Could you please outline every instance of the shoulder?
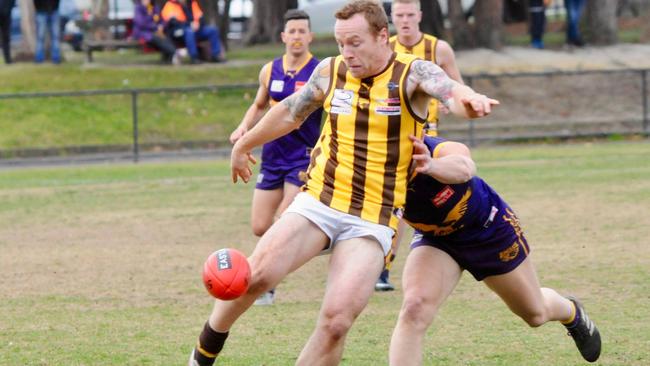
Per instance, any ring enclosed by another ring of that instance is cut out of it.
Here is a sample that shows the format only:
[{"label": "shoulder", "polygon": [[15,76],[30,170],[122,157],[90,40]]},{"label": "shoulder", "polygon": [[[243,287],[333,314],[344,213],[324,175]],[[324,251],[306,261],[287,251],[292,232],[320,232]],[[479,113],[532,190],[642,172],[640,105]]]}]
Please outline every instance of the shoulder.
[{"label": "shoulder", "polygon": [[436,56],[438,57],[445,56],[449,57],[450,56],[454,56],[454,52],[452,47],[451,47],[449,43],[443,40],[438,40],[436,47]]},{"label": "shoulder", "polygon": [[464,156],[469,157],[471,156],[469,148],[465,144],[455,141],[451,141],[438,137],[425,136],[424,141],[427,146],[431,152],[431,156],[435,158],[440,158],[449,155],[460,155]]}]

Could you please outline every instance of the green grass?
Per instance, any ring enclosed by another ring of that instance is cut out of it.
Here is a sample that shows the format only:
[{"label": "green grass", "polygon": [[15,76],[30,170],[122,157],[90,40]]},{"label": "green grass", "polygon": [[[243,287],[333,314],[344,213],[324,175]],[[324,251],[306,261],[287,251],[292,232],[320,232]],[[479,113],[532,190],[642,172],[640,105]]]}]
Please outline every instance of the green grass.
[{"label": "green grass", "polygon": [[[249,254],[256,243],[248,227],[252,185],[231,184],[226,161],[183,162],[49,167],[0,170],[0,365],[183,365],[210,310],[212,302],[200,283],[200,269],[206,256],[219,247],[234,246]],[[581,297],[603,334],[604,349],[600,365],[645,366],[650,356],[650,310],[647,305],[650,287],[647,209],[650,205],[650,145],[646,142],[610,142],[480,148],[473,152],[481,174],[514,207],[522,222],[542,284]],[[574,365],[583,363],[571,340],[557,323],[531,330],[482,285],[466,274],[426,335],[424,365]],[[219,361],[226,365],[292,365],[313,328],[324,289],[327,257],[318,257],[292,275],[279,286],[277,304],[272,307],[252,307],[235,326]],[[386,365],[388,344],[401,302],[400,274],[407,252],[405,244],[398,256],[393,276],[398,291],[374,295],[348,336],[343,365]]]}]

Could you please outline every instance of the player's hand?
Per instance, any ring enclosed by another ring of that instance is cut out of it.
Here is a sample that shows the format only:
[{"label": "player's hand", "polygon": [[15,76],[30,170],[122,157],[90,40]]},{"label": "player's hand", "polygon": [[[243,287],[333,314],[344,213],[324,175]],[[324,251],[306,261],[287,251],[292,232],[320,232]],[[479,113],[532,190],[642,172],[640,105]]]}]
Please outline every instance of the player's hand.
[{"label": "player's hand", "polygon": [[418,173],[428,174],[433,167],[434,161],[428,148],[424,142],[420,139],[410,134],[409,138],[413,142],[414,148],[412,158],[415,163],[415,171]]},{"label": "player's hand", "polygon": [[252,175],[252,171],[249,162],[256,165],[256,160],[253,156],[250,151],[244,152],[240,151],[240,150],[236,144],[231,153],[231,174],[233,183],[237,183],[239,177],[247,184],[249,180]]},{"label": "player's hand", "polygon": [[485,116],[491,113],[493,106],[501,104],[498,100],[493,99],[481,94],[475,93],[468,96],[462,97],[460,101],[462,102],[465,109],[470,119],[471,118],[476,118]]},{"label": "player's hand", "polygon": [[239,126],[232,132],[229,138],[229,140],[233,145],[247,132],[245,127],[243,126]]}]

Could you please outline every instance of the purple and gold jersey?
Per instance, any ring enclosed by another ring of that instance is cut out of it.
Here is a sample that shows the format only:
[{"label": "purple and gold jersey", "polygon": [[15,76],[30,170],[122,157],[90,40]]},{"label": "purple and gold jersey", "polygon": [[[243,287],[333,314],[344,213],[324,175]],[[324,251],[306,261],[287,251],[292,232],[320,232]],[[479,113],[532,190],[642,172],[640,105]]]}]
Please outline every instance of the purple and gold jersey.
[{"label": "purple and gold jersey", "polygon": [[[307,118],[300,128],[286,135],[265,144],[262,151],[262,166],[270,166],[280,169],[290,169],[301,164],[306,168],[309,163],[309,155],[319,136],[322,113],[322,109],[318,109]],[[298,90],[307,83],[313,71],[320,62],[310,54],[308,61],[296,70],[287,70],[284,56],[276,59],[268,64],[267,88],[269,93],[271,106],[278,103]]]},{"label": "purple and gold jersey", "polygon": [[[467,270],[479,281],[487,277],[510,272],[525,260],[531,250],[520,226],[519,220],[513,211],[488,184],[478,177],[474,177],[466,183],[458,184],[444,184],[425,174],[418,174],[408,183],[404,219],[416,229],[411,245],[412,249],[421,246],[430,246],[440,249],[452,257],[462,268]],[[440,138],[425,136],[424,141],[432,153],[436,158],[440,147],[446,141]]]},{"label": "purple and gold jersey", "polygon": [[[461,229],[467,229],[478,225],[482,226],[494,218],[493,206],[497,209],[502,206],[502,199],[480,178],[475,176],[466,183],[458,184],[444,184],[425,174],[417,174],[408,184],[404,218],[410,225],[425,235],[455,237],[455,233],[462,235],[470,232]],[[432,157],[437,157],[437,148],[445,142],[443,138],[425,136],[424,141],[432,153]]]}]

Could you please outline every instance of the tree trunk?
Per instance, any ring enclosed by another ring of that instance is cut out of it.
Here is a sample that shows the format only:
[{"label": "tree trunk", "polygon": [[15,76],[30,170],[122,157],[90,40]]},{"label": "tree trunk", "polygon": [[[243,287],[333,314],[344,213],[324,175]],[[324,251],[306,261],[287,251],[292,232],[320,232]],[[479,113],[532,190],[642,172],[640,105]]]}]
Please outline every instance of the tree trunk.
[{"label": "tree trunk", "polygon": [[280,33],[283,29],[283,16],[287,10],[297,8],[297,0],[277,0],[273,1],[265,0],[255,0],[253,5],[254,7],[250,26],[247,34],[245,37],[244,42],[248,45],[263,43],[276,42],[280,41]]},{"label": "tree trunk", "polygon": [[422,32],[436,36],[438,38],[445,39],[446,37],[444,25],[444,19],[440,5],[438,0],[422,0],[421,2],[422,20],[420,24],[420,28]]},{"label": "tree trunk", "polygon": [[[108,19],[109,11],[109,0],[92,0],[91,6],[91,10],[92,18],[96,20],[104,20]],[[95,28],[91,31],[94,39],[99,40],[105,40],[111,37],[109,30],[107,26],[103,26]]]},{"label": "tree trunk", "polygon": [[36,40],[35,15],[35,9],[33,1],[27,1],[23,0],[17,2],[19,6],[21,16],[20,23],[22,38],[22,42],[19,53],[31,58],[35,54]]},{"label": "tree trunk", "polygon": [[219,28],[222,43],[227,51],[228,49],[228,32],[230,28],[230,19],[229,15],[230,11],[231,0],[223,0],[223,11],[218,15],[217,24]]},{"label": "tree trunk", "polygon": [[593,0],[587,1],[583,17],[585,21],[585,34],[587,38],[587,42],[597,45],[610,45],[618,42],[617,30],[618,31],[616,12],[617,2],[609,0]]},{"label": "tree trunk", "polygon": [[503,47],[503,22],[502,18],[503,14],[503,0],[482,0],[476,2],[474,7],[475,27],[477,46],[498,50]]},{"label": "tree trunk", "polygon": [[472,33],[463,11],[460,0],[448,0],[448,17],[450,21],[453,44],[454,49],[467,49],[475,47],[475,40]]}]

